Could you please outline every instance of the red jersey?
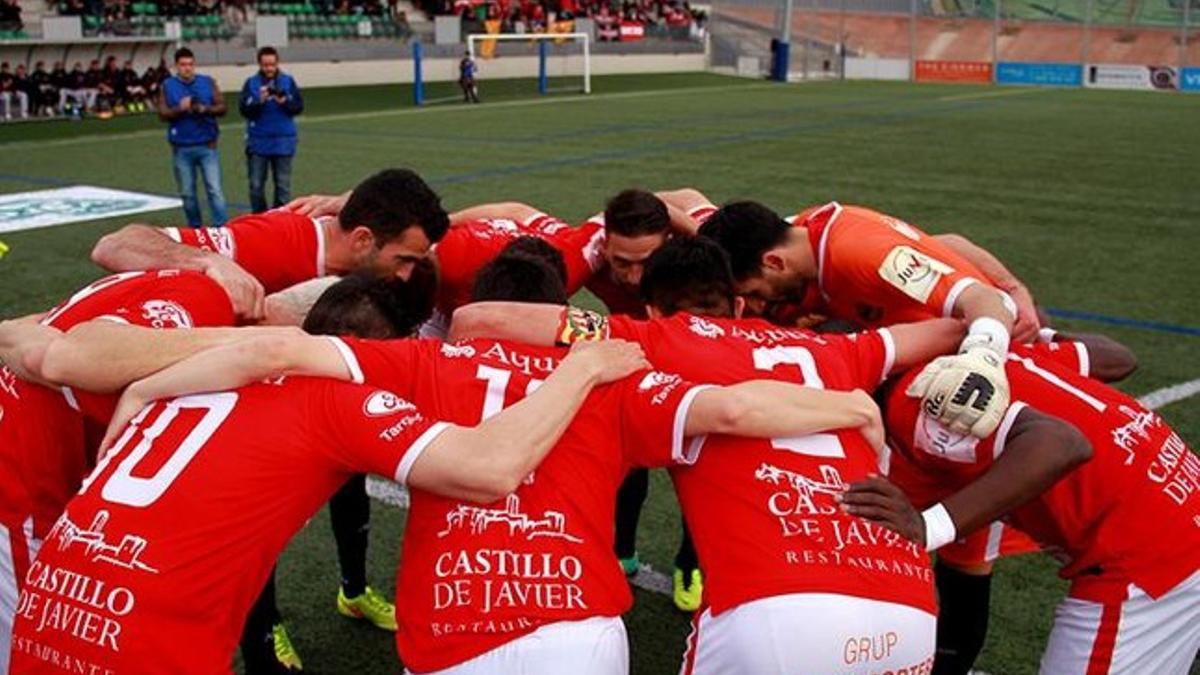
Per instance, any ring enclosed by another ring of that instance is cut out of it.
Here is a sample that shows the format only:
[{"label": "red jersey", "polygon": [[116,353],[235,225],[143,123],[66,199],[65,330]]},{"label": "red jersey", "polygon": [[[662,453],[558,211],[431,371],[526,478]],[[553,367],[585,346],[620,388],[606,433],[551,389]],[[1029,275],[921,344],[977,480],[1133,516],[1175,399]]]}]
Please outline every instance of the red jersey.
[{"label": "red jersey", "polygon": [[[65,331],[82,322],[95,319],[104,319],[132,325],[161,329],[225,326],[233,326],[235,319],[232,305],[224,289],[216,282],[200,272],[171,270],[117,273],[101,279],[80,290],[48,313],[41,323]],[[116,394],[100,395],[64,388],[64,393],[74,407],[81,410],[89,421],[104,427],[108,423],[117,399]]]},{"label": "red jersey", "polygon": [[793,225],[805,227],[817,262],[818,285],[825,309],[832,317],[853,321],[869,328],[951,315],[957,300],[965,289],[974,283],[993,284],[985,275],[965,259],[934,238],[907,223],[870,209],[833,203],[807,209],[793,219]]},{"label": "red jersey", "polygon": [[379,389],[322,379],[292,378],[235,390],[156,402],[139,414],[58,520],[29,571],[17,606],[11,673],[101,672],[106,673],[228,673],[245,618],[287,541],[354,473],[371,472],[404,481],[415,459],[445,426],[432,422],[404,399]]},{"label": "red jersey", "polygon": [[[0,373],[0,516],[12,524],[22,524],[31,517],[33,538],[42,539],[92,466],[94,453],[85,441],[85,418],[94,425],[93,433],[106,427],[116,401],[116,395],[99,395],[65,389],[58,391],[21,381],[5,368]],[[65,331],[84,321],[101,318],[159,329],[208,325],[233,325],[233,312],[228,297],[218,283],[196,272],[159,271],[122,273],[103,278],[77,292],[48,313],[42,323]]]},{"label": "red jersey", "polygon": [[[556,446],[515,492],[496,502],[480,506],[413,490],[397,584],[398,649],[406,668],[418,673],[457,665],[553,622],[623,614],[632,606],[630,591],[613,552],[615,495],[630,465],[662,466],[691,459],[682,436],[688,408],[698,388],[673,375],[647,371],[593,391]],[[355,376],[392,390],[446,420],[473,426],[534,390],[566,354],[566,349],[533,347],[503,341],[477,340],[448,345],[430,340],[373,341],[345,340]]]},{"label": "red jersey", "polygon": [[41,540],[77,489],[80,482],[90,467],[88,454],[85,450],[83,419],[59,391],[20,380],[6,367],[0,366],[0,522],[13,531],[26,530],[30,539]]},{"label": "red jersey", "polygon": [[489,219],[466,221],[454,224],[435,248],[439,265],[439,286],[438,307],[447,317],[459,307],[469,302],[475,279],[479,271],[498,256],[503,249],[514,240],[523,236],[533,236],[545,240],[562,253],[567,269],[566,287],[569,296],[581,288],[600,262],[599,247],[603,232],[586,226],[575,228],[558,219],[539,213],[524,222],[501,219]]},{"label": "red jersey", "polygon": [[261,283],[267,293],[277,292],[296,284],[325,275],[325,245],[323,225],[324,219],[316,219],[284,210],[273,210],[264,213],[247,215],[236,218],[223,227],[199,228],[163,227],[163,232],[177,242],[230,258]]},{"label": "red jersey", "polygon": [[[706,577],[706,600],[715,614],[757,599],[793,593],[835,593],[909,605],[932,613],[936,612],[929,559],[922,548],[888,530],[842,512],[834,499],[847,484],[879,472],[877,455],[857,429],[799,437],[764,440],[725,436],[709,438],[697,463],[670,471]],[[657,368],[676,369],[690,379],[726,385],[762,377],[840,391],[873,390],[892,368],[894,349],[887,329],[850,336],[819,335],[808,330],[781,328],[760,320],[724,320],[680,314],[669,319],[644,322],[622,317],[610,318],[611,336],[639,342]]]},{"label": "red jersey", "polygon": [[986,472],[1003,449],[1007,434],[1020,411],[1027,406],[1070,423],[1087,437],[1095,453],[1090,461],[1067,474],[1039,497],[1010,513],[1005,520],[1059,553],[1066,563],[1060,575],[1075,582],[1072,595],[1102,601],[1124,593],[1131,582],[1156,599],[1200,568],[1200,466],[1200,460],[1159,416],[1118,390],[1066,369],[1020,345],[1014,345],[1005,367],[1013,400],[1002,424],[991,437],[981,440],[951,432],[922,414],[919,400],[906,397],[904,389],[919,368],[899,381],[888,396],[886,413],[889,432],[896,445],[889,476],[922,508],[941,500]]}]

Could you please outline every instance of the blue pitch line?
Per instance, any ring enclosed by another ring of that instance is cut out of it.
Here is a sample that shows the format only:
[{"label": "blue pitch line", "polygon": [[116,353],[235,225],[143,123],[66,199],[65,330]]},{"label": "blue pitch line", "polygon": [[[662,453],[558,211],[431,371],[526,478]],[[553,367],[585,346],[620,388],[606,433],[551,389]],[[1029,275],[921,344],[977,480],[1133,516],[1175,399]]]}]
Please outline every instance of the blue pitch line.
[{"label": "blue pitch line", "polygon": [[950,106],[924,106],[914,110],[886,113],[864,117],[850,117],[831,120],[786,125],[779,127],[655,144],[648,144],[630,148],[620,148],[571,156],[541,160],[533,163],[509,165],[438,177],[428,180],[433,185],[459,184],[484,179],[534,173],[560,168],[586,166],[612,161],[651,156],[674,151],[687,151],[755,141],[777,139],[817,130],[833,130],[856,127],[880,125],[888,122],[927,116],[932,114],[993,106],[1001,102],[995,99],[968,101]]},{"label": "blue pitch line", "polygon": [[[663,118],[649,122],[627,123],[612,123],[546,133],[520,136],[490,137],[433,134],[392,130],[369,131],[358,129],[336,129],[305,126],[305,133],[315,132],[320,134],[428,141],[441,141],[453,143],[516,145],[537,145],[582,138],[593,138],[636,131],[655,131],[672,122],[685,122],[690,125],[710,123],[719,123],[816,111],[871,107],[915,100],[932,100],[927,95],[907,94],[898,96],[881,96],[862,97],[845,101],[827,102],[816,104],[809,103],[772,109],[700,116]],[[322,120],[314,119],[314,125]]]},{"label": "blue pitch line", "polygon": [[1146,330],[1193,336],[1200,336],[1200,327],[1188,326],[1148,320],[1111,316],[1083,311],[1059,308],[1047,308],[1047,313],[1054,317],[1108,324],[1116,326],[1136,328]]}]

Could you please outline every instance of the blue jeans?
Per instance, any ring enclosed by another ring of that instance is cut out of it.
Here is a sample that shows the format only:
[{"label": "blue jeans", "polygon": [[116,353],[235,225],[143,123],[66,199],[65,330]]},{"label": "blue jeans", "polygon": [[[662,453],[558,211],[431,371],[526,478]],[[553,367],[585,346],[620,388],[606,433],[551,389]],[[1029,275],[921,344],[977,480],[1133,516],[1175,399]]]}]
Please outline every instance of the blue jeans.
[{"label": "blue jeans", "polygon": [[227,220],[227,208],[221,185],[221,171],[218,151],[205,145],[174,146],[173,151],[174,173],[183,203],[183,208],[189,227],[199,227],[203,225],[202,216],[195,186],[197,167],[202,175],[212,216],[211,226],[223,226]]},{"label": "blue jeans", "polygon": [[260,213],[272,208],[268,206],[265,195],[265,189],[268,170],[274,175],[274,196],[273,207],[278,207],[290,202],[290,187],[293,156],[269,156],[247,153],[250,204],[254,213]]}]

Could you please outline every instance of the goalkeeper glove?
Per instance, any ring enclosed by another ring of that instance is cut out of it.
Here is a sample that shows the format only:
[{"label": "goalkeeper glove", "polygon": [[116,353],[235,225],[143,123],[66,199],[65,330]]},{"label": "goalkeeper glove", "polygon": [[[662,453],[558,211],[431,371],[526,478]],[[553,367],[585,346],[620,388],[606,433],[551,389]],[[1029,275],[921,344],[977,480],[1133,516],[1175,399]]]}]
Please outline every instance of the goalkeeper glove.
[{"label": "goalkeeper glove", "polygon": [[1007,349],[1007,333],[995,319],[979,319],[972,324],[971,332],[963,341],[958,355],[941,357],[929,363],[905,391],[909,396],[922,398],[922,406],[925,412],[958,433],[968,433],[979,438],[986,438],[997,429],[1009,405],[1010,396],[1004,365]]}]

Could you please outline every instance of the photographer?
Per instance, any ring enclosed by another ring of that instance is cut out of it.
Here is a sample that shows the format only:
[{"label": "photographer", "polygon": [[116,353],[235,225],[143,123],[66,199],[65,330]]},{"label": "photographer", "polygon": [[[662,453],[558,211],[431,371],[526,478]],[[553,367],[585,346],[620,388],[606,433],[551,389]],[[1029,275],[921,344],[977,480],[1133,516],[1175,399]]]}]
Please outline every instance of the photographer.
[{"label": "photographer", "polygon": [[159,118],[169,123],[168,140],[173,148],[174,170],[188,224],[193,227],[200,227],[203,223],[195,186],[197,168],[202,174],[212,216],[212,226],[223,226],[227,219],[226,204],[221,185],[221,171],[217,142],[219,130],[216,118],[226,114],[226,105],[222,93],[213,78],[195,73],[195,61],[193,53],[186,47],[175,52],[176,75],[169,77],[163,82],[158,104]]},{"label": "photographer", "polygon": [[293,158],[297,147],[297,131],[294,117],[303,111],[303,100],[298,86],[293,78],[279,69],[277,51],[270,46],[259,49],[257,56],[260,70],[245,81],[239,101],[240,113],[247,119],[246,136],[246,151],[251,209],[256,213],[268,210],[265,191],[268,169],[272,172],[275,187],[273,206],[278,207],[290,201],[290,184]]}]

